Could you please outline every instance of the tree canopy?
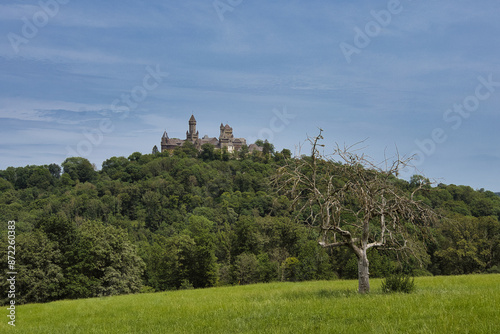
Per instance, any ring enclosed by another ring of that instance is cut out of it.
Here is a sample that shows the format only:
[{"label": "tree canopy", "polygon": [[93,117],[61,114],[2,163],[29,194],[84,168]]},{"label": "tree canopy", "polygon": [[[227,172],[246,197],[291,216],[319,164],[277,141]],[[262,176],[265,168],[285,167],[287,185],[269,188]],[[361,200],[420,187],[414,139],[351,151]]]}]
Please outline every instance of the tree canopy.
[{"label": "tree canopy", "polygon": [[[19,283],[23,290],[23,296],[18,302],[42,302],[66,298],[81,298],[128,293],[276,281],[293,281],[357,277],[357,257],[347,247],[323,248],[317,241],[329,243],[344,241],[339,230],[336,239],[332,234],[325,239],[321,230],[299,222],[311,222],[307,217],[322,213],[318,205],[306,211],[291,198],[274,187],[271,181],[277,170],[288,165],[303,166],[304,175],[311,175],[311,157],[292,158],[289,150],[247,153],[222,151],[205,145],[201,152],[194,152],[191,147],[181,147],[170,153],[143,154],[135,152],[128,157],[109,157],[99,171],[85,158],[68,158],[59,166],[55,164],[40,166],[12,167],[0,171],[0,231],[7,231],[7,221],[15,220],[19,254]],[[374,191],[374,203],[355,201],[347,195],[341,200],[353,204],[341,217],[353,225],[358,225],[363,217],[363,205],[378,205],[379,211],[385,205],[385,221],[388,228],[392,221],[388,208],[397,196],[417,201],[428,206],[438,213],[438,219],[429,225],[425,237],[410,225],[405,226],[405,234],[417,241],[419,254],[411,254],[403,259],[383,247],[370,247],[366,252],[370,267],[370,277],[382,277],[403,267],[414,275],[489,272],[500,271],[499,238],[500,197],[489,191],[454,185],[421,186],[425,178],[417,176],[407,181],[372,170],[359,168],[356,174],[344,174],[332,180],[332,185],[352,191],[360,189],[356,182],[366,179],[367,183],[383,180],[387,186],[383,196]],[[328,187],[328,171],[339,166],[338,162],[317,160],[316,180],[325,180],[319,187]],[[382,238],[381,215],[371,217],[370,232],[371,244]],[[2,232],[1,247],[6,250],[6,233]],[[410,221],[404,212],[400,212],[402,221]],[[355,234],[354,226],[341,229]],[[6,301],[6,289],[2,289],[2,302]],[[389,241],[391,232],[387,229],[384,237]],[[405,240],[395,238],[401,246]],[[304,189],[304,200],[310,196]],[[4,252],[3,267],[7,263]]]}]

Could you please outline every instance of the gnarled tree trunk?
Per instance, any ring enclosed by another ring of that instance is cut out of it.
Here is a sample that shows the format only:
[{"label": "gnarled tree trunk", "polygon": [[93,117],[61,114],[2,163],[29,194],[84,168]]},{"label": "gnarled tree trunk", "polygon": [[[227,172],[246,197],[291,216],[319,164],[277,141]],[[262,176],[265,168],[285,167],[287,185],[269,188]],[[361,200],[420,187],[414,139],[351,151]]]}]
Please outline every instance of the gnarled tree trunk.
[{"label": "gnarled tree trunk", "polygon": [[362,253],[358,257],[358,292],[362,294],[368,293],[370,292],[369,275],[369,261],[368,261],[366,249],[362,249],[360,253]]}]

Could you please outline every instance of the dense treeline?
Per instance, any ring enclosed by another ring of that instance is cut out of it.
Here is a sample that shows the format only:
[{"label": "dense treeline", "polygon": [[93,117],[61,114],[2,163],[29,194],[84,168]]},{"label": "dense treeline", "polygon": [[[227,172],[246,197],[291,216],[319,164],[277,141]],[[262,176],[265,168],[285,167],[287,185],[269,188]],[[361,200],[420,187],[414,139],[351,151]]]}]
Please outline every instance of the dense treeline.
[{"label": "dense treeline", "polygon": [[[144,155],[137,152],[127,157],[113,157],[103,162],[100,172],[85,158],[68,158],[61,165],[10,167],[0,172],[0,229],[7,232],[7,221],[16,220],[17,302],[42,302],[66,298],[79,298],[127,293],[275,281],[291,281],[358,277],[356,259],[345,249],[324,249],[318,246],[318,232],[296,221],[289,199],[275,193],[269,180],[277,168],[290,158],[290,151],[275,152],[270,143],[260,143],[264,151],[230,153],[206,144],[200,153],[189,143],[173,152]],[[474,191],[471,187],[439,184],[418,193],[419,199],[436,210],[442,218],[432,227],[431,234],[425,241],[424,257],[406,260],[403,267],[414,274],[460,274],[500,271],[500,197],[489,191]],[[369,255],[371,277],[379,277],[401,268],[397,254],[371,249]],[[426,180],[415,175],[410,181],[398,180],[398,186],[409,192]],[[2,281],[2,301],[6,301],[6,285]],[[6,250],[6,233],[2,233],[2,249]],[[2,266],[7,264],[7,252],[2,252]]]}]

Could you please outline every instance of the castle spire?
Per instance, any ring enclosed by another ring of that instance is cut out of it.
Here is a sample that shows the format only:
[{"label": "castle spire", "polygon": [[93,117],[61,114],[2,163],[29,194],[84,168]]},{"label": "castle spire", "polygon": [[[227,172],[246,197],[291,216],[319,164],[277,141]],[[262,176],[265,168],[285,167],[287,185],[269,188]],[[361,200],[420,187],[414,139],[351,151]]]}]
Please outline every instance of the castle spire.
[{"label": "castle spire", "polygon": [[186,139],[191,141],[193,142],[198,139],[199,134],[198,133],[196,130],[196,120],[193,114],[189,120],[189,131],[187,131],[186,135]]}]

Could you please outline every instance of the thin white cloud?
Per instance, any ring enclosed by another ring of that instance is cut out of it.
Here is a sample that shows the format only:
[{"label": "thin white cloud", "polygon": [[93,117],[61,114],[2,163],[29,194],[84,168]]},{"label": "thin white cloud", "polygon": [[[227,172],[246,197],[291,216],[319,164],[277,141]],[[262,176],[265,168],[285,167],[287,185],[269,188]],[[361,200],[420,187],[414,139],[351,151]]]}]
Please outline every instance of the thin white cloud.
[{"label": "thin white cloud", "polygon": [[[146,62],[142,60],[136,60],[119,55],[105,52],[98,50],[86,50],[86,51],[71,49],[67,49],[56,47],[36,47],[31,43],[23,46],[22,58],[33,60],[47,60],[56,63],[82,63],[87,64],[91,63],[110,64],[129,64],[133,63],[140,64],[145,64]],[[13,55],[11,47],[0,50],[0,56],[6,57],[8,60],[18,56]]]},{"label": "thin white cloud", "polygon": [[71,124],[70,120],[54,117],[54,113],[58,111],[75,112],[93,112],[97,113],[103,110],[109,109],[109,105],[91,104],[62,101],[50,101],[16,98],[0,98],[0,118],[28,121],[33,121],[56,122],[64,124]]}]

